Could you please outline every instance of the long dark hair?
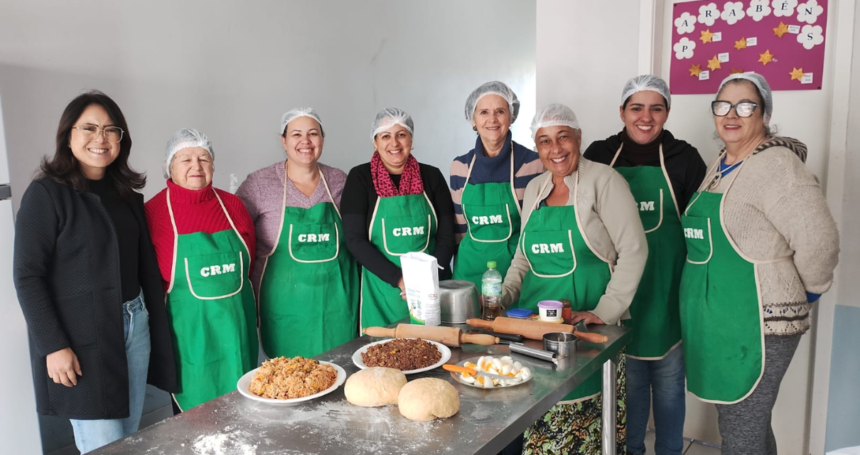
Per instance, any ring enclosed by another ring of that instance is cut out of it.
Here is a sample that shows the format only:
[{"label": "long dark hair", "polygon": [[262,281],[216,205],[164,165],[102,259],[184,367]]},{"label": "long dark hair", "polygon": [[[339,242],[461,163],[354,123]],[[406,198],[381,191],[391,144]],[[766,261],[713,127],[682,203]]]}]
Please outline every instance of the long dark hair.
[{"label": "long dark hair", "polygon": [[112,99],[100,91],[93,90],[78,96],[67,105],[60,119],[56,137],[56,150],[52,159],[43,158],[40,168],[41,175],[82,192],[87,189],[87,181],[70,147],[70,140],[73,126],[88,107],[92,105],[98,105],[104,108],[113,123],[124,131],[120,144],[120,150],[116,159],[107,167],[104,178],[109,179],[123,200],[129,200],[136,190],[142,189],[146,182],[145,173],[138,173],[131,169],[128,164],[132,141],[128,126],[120,108]]}]

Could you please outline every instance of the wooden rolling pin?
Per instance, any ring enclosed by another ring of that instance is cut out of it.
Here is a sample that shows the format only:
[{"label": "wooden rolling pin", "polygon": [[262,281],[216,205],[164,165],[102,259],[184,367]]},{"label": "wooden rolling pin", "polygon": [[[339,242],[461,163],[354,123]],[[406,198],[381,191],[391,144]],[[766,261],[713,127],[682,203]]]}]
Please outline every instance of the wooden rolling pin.
[{"label": "wooden rolling pin", "polygon": [[370,336],[377,337],[410,338],[421,338],[427,340],[438,342],[450,347],[459,347],[464,343],[470,343],[482,345],[491,345],[499,343],[499,338],[484,334],[471,334],[463,333],[459,328],[453,327],[427,326],[408,324],[400,324],[395,328],[371,327],[364,329],[364,333]]},{"label": "wooden rolling pin", "polygon": [[604,343],[608,341],[608,337],[597,333],[576,331],[573,325],[526,320],[504,317],[498,317],[491,321],[480,319],[469,319],[465,322],[471,326],[489,329],[495,332],[510,334],[518,334],[528,339],[537,340],[542,340],[543,335],[547,333],[558,332],[562,332],[571,333],[580,339],[594,343]]}]

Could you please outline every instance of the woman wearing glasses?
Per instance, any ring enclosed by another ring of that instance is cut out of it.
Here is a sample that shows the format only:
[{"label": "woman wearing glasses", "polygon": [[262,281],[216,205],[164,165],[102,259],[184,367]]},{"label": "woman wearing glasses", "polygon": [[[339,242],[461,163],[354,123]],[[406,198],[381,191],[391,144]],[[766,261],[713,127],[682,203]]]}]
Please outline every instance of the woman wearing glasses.
[{"label": "woman wearing glasses", "polygon": [[623,89],[620,110],[624,128],[619,134],[591,144],[583,157],[614,167],[627,181],[633,194],[649,245],[648,262],[629,310],[631,317],[624,324],[634,328],[633,339],[627,346],[627,389],[628,395],[627,418],[627,448],[630,454],[645,454],[645,435],[653,398],[654,421],[656,429],[655,451],[661,455],[681,455],[684,446],[683,431],[685,412],[685,374],[679,311],[679,285],[686,254],[680,218],[682,212],[704,177],[706,165],[694,147],[662,128],[670,116],[671,98],[668,86],[664,80],[651,74],[631,78]]},{"label": "woman wearing glasses", "polygon": [[806,146],[793,139],[774,136],[769,125],[774,102],[767,81],[756,73],[731,74],[722,83],[712,107],[716,130],[726,148],[709,168],[703,183],[692,197],[681,219],[688,250],[680,287],[680,307],[688,391],[701,400],[717,404],[723,454],[777,454],[776,442],[771,426],[771,415],[781,382],[801,338],[809,327],[809,305],[830,288],[838,254],[838,233],[815,175],[804,166]]},{"label": "woman wearing glasses", "polygon": [[31,357],[38,413],[71,419],[77,447],[83,454],[137,431],[141,416],[147,382],[172,393],[176,391],[176,373],[160,275],[146,223],[142,194],[137,193],[145,184],[145,175],[134,172],[127,164],[132,143],[122,111],[111,98],[95,90],[76,97],[65,109],[58,127],[54,158],[42,160],[40,175],[27,188],[17,215],[14,254],[14,281],[32,342]]}]

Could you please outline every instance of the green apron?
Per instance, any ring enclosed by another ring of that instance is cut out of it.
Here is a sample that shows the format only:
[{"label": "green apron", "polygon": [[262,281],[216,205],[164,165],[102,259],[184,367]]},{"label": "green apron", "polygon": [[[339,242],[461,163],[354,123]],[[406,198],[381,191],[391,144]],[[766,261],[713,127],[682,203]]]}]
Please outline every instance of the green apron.
[{"label": "green apron", "polygon": [[[581,232],[575,207],[577,196],[574,188],[574,206],[546,206],[537,208],[537,201],[521,234],[520,247],[530,267],[523,280],[522,291],[516,306],[538,312],[537,303],[542,300],[571,300],[573,311],[589,311],[594,309],[605,292],[611,277],[611,265],[600,258],[589,248]],[[560,402],[574,401],[600,394],[602,379],[602,371],[597,371]],[[551,176],[538,194],[542,195],[551,180]]]},{"label": "green apron", "polygon": [[181,392],[172,395],[179,408],[184,411],[235,390],[237,379],[256,366],[258,351],[256,328],[256,308],[253,290],[249,278],[250,255],[245,244],[217,193],[213,190],[232,228],[211,234],[203,232],[179,235],[177,230],[168,187],[167,202],[175,237],[175,253],[173,261],[173,275],[166,296],[166,308],[172,331],[178,378]]},{"label": "green apron", "polygon": [[476,157],[472,159],[461,195],[462,212],[467,224],[467,233],[460,243],[454,265],[453,279],[471,281],[481,290],[482,278],[488,261],[496,261],[499,273],[504,277],[510,265],[518,244],[521,224],[520,207],[514,192],[514,164],[513,143],[511,145],[510,182],[477,184],[469,185],[469,179]]},{"label": "green apron", "polygon": [[[760,304],[756,265],[740,255],[727,235],[721,220],[722,201],[729,189],[723,194],[703,191],[695,193],[682,218],[688,253],[680,288],[682,332],[687,376],[687,388],[695,396],[704,401],[725,404],[732,404],[744,400],[757,386],[764,369],[764,345],[762,308]],[[734,179],[742,170],[742,165],[734,171]]]},{"label": "green apron", "polygon": [[[643,360],[660,360],[681,342],[681,332],[679,308],[679,286],[686,255],[686,250],[679,212],[669,179],[666,173],[662,145],[660,145],[659,152],[661,167],[648,166],[624,167],[614,169],[626,179],[636,202],[646,235],[649,254],[640,284],[629,309],[631,317],[624,325],[633,329],[633,339],[627,346],[627,356]],[[621,151],[620,146],[610,166],[614,165]]]},{"label": "green apron", "polygon": [[260,331],[263,350],[268,358],[283,356],[288,357],[301,356],[310,358],[349,341],[357,337],[358,266],[346,247],[341,219],[324,176],[320,171],[321,182],[332,202],[321,202],[308,209],[286,206],[287,178],[285,173],[283,211],[279,236],[272,252],[266,257],[260,284]]},{"label": "green apron", "polygon": [[[400,268],[400,256],[410,252],[424,252],[430,254],[435,250],[437,223],[436,215],[432,205],[426,195],[422,194],[378,198],[370,224],[370,242],[390,261]],[[363,267],[361,291],[361,329],[373,326],[383,327],[409,317],[408,303],[402,299],[399,288],[392,286],[378,277],[369,270]]]}]

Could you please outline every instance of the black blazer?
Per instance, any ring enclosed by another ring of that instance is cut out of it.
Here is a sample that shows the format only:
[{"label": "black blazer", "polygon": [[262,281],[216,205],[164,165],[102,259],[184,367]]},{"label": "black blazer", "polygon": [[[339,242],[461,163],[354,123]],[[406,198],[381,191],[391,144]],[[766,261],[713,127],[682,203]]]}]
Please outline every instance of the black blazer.
[{"label": "black blazer", "polygon": [[[125,348],[118,241],[110,218],[97,195],[78,191],[47,178],[33,180],[25,193],[17,214],[14,250],[14,279],[19,301],[26,321],[31,342],[31,363],[38,413],[76,419],[113,419],[129,417],[128,369]],[[151,347],[148,382],[168,392],[177,392],[176,370],[160,275],[146,221],[142,194],[135,194],[131,207],[140,228],[139,257],[139,278],[149,316]],[[71,346],[80,363],[83,376],[79,377],[77,386],[70,388],[53,382],[47,375],[46,356],[51,353]]]}]

